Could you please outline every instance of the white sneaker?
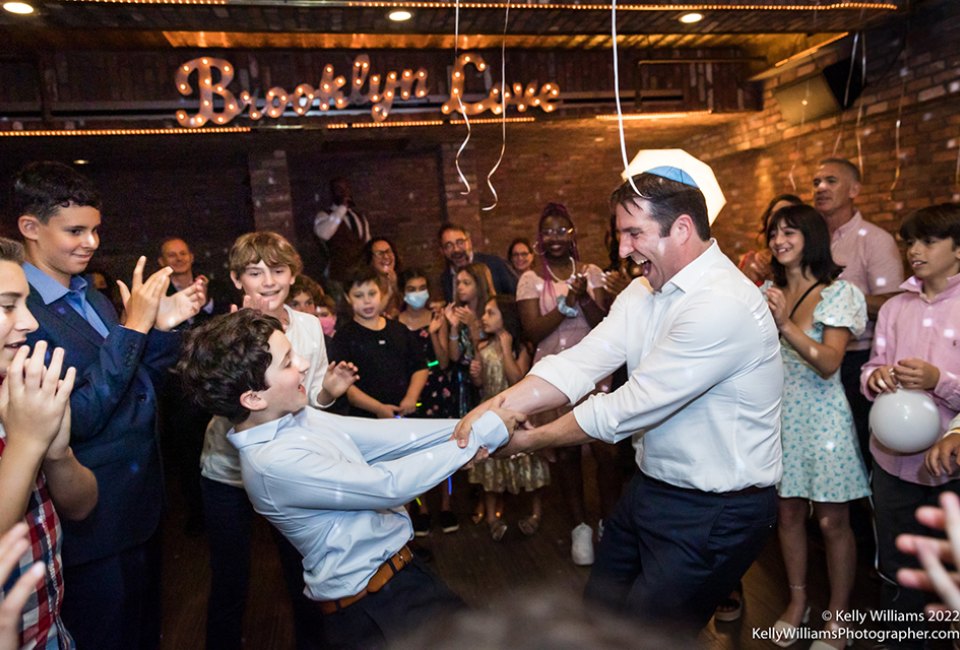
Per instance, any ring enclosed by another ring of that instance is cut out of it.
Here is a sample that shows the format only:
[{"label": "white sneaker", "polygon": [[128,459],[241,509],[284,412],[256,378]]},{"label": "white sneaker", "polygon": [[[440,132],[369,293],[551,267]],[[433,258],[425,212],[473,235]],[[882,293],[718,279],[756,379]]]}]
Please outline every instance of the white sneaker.
[{"label": "white sneaker", "polygon": [[592,528],[585,523],[581,523],[572,530],[571,536],[572,540],[571,553],[574,564],[581,566],[591,566],[594,562],[593,532]]}]

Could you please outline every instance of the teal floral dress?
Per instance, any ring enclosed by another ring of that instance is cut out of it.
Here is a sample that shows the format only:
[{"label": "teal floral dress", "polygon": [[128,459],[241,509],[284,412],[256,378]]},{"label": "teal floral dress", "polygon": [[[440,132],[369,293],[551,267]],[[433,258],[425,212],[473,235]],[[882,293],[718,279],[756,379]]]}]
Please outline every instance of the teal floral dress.
[{"label": "teal floral dress", "polygon": [[[870,495],[870,490],[864,463],[859,451],[851,413],[841,382],[839,371],[825,379],[786,341],[781,339],[781,355],[784,366],[784,386],[781,427],[784,473],[778,488],[779,495],[784,498],[802,498],[817,502],[842,503]],[[825,326],[848,328],[855,336],[862,332],[866,323],[866,306],[864,297],[860,290],[848,282],[837,280],[822,290],[821,299],[813,314],[813,328],[805,332],[812,339],[821,343]],[[761,289],[771,286],[768,281]]]}]

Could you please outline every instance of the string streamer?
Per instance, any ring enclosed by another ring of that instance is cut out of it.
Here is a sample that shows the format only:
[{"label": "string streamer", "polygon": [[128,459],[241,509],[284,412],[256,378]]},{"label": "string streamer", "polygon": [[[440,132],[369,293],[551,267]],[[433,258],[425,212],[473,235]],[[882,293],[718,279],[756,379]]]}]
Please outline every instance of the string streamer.
[{"label": "string streamer", "polygon": [[611,0],[611,23],[614,83],[616,108],[617,112],[620,147],[624,170],[624,174],[637,196],[641,194],[634,182],[632,176],[627,173],[627,169],[629,165],[626,148],[624,129],[624,123],[621,104],[619,76],[618,51],[617,38],[617,0]]},{"label": "string streamer", "polygon": [[[455,156],[455,166],[459,179],[466,189],[460,193],[464,196],[469,195],[471,191],[470,185],[461,168],[460,161],[461,156],[467,145],[471,136],[471,125],[461,97],[462,93],[456,93],[458,106],[466,127],[466,135]],[[454,59],[455,65],[459,58],[459,22],[460,0],[456,0],[455,7],[455,34]]]},{"label": "string streamer", "polygon": [[490,206],[482,207],[482,210],[487,211],[493,210],[498,204],[499,198],[495,188],[492,182],[492,177],[499,168],[505,155],[506,137],[507,104],[508,86],[506,79],[506,40],[509,21],[510,4],[510,0],[507,0],[505,14],[503,38],[501,46],[501,91],[500,95],[501,105],[501,147],[498,159],[491,169],[486,178],[487,185],[493,196],[493,202]]}]

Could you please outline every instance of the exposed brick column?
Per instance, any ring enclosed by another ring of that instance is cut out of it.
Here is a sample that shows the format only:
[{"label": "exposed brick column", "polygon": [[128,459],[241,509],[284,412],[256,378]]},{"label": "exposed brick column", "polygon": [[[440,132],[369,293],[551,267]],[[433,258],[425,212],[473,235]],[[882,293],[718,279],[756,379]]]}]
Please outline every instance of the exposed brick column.
[{"label": "exposed brick column", "polygon": [[255,225],[258,230],[271,230],[277,232],[292,241],[296,240],[293,218],[293,209],[286,152],[282,149],[272,151],[251,151],[248,160]]}]

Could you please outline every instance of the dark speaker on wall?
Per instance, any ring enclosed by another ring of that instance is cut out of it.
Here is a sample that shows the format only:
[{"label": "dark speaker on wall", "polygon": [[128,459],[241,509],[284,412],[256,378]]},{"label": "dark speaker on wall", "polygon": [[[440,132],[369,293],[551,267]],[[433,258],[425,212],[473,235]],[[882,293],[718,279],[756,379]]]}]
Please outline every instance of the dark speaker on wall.
[{"label": "dark speaker on wall", "polygon": [[862,65],[848,58],[832,64],[815,74],[775,88],[773,93],[780,106],[781,113],[785,121],[794,125],[836,113],[852,106],[863,90]]}]

